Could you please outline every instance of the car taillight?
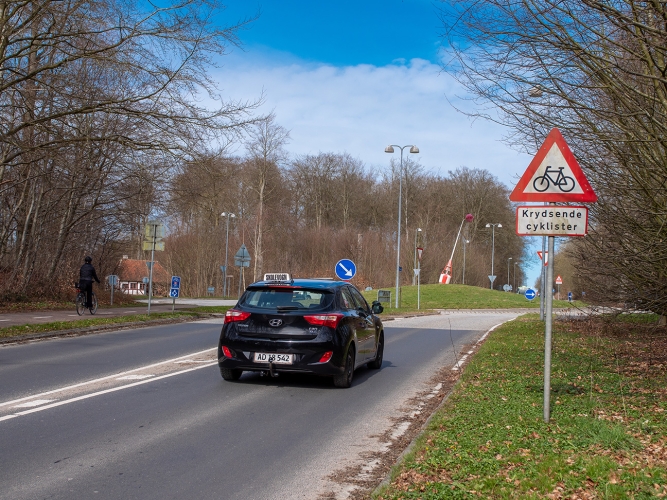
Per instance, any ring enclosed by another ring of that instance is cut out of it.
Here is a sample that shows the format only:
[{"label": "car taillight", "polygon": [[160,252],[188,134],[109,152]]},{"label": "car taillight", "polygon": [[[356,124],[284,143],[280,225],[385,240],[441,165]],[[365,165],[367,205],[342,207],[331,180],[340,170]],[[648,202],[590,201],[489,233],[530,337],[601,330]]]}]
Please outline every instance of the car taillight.
[{"label": "car taillight", "polygon": [[234,357],[232,351],[226,346],[222,346],[222,351],[224,356],[231,359],[232,358]]},{"label": "car taillight", "polygon": [[224,323],[229,323],[234,322],[243,321],[249,317],[251,313],[250,312],[235,310],[236,309],[231,309],[226,312],[225,316]]},{"label": "car taillight", "polygon": [[343,314],[335,313],[337,314],[311,315],[304,315],[304,318],[309,324],[314,325],[325,326],[330,327],[335,329],[339,321],[343,318]]},{"label": "car taillight", "polygon": [[331,358],[333,354],[333,351],[326,351],[321,357],[319,361],[320,363],[324,363],[328,362]]}]

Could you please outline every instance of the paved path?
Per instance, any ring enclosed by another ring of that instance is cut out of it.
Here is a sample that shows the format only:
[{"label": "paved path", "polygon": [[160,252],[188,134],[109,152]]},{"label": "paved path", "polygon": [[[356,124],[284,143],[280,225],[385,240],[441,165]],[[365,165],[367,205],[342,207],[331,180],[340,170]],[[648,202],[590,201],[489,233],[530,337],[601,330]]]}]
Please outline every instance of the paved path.
[{"label": "paved path", "polygon": [[[7,313],[0,314],[0,328],[19,325],[46,323],[62,321],[74,321],[80,319],[87,319],[91,317],[90,312],[85,312],[83,316],[79,316],[76,312],[73,303],[71,309],[59,310]],[[105,307],[100,305],[95,317],[113,317],[147,313],[147,299],[131,306],[121,307]],[[236,304],[236,300],[208,299],[176,299],[175,309],[184,309],[196,306],[216,306],[227,305],[232,306]],[[172,308],[172,299],[156,299],[151,301],[151,312],[170,312]]]}]

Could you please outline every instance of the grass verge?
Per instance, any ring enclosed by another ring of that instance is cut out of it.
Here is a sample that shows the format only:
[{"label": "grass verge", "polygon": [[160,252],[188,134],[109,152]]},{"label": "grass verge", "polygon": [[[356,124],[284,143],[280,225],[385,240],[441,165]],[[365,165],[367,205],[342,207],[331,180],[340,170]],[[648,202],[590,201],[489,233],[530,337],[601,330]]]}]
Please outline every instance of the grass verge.
[{"label": "grass verge", "polygon": [[391,483],[373,496],[377,499],[516,498],[592,499],[659,498],[667,496],[667,331],[626,317],[613,323],[604,318],[554,324],[552,364],[551,422],[543,422],[543,324],[529,314],[494,331],[467,367],[452,395],[436,414],[410,454],[393,472]]},{"label": "grass verge", "polygon": [[[529,308],[540,309],[539,297],[529,302],[523,294],[511,293],[465,285],[454,285],[431,284],[420,286],[419,295],[420,310],[439,309],[496,309]],[[395,288],[385,287],[381,289],[391,291],[391,302],[383,304],[386,312],[417,312],[417,286],[404,286],[400,288],[401,292],[398,309],[395,308]],[[558,308],[572,307],[576,306],[581,307],[586,305],[579,301],[570,302],[562,300],[554,300],[553,307]],[[369,303],[378,299],[378,290],[361,292]]]},{"label": "grass verge", "polygon": [[184,312],[179,312],[175,312],[131,315],[123,316],[99,318],[81,319],[81,320],[19,325],[10,327],[0,328],[0,338],[7,338],[31,334],[59,331],[127,323],[142,323],[154,320],[180,319],[193,318],[200,316],[195,312],[190,311]]}]

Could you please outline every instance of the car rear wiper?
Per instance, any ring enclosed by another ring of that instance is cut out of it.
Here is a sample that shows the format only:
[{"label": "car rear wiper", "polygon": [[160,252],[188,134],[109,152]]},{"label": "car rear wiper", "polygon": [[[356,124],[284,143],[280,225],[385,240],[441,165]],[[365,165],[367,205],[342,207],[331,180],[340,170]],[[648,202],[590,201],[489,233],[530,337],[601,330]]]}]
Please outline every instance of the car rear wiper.
[{"label": "car rear wiper", "polygon": [[300,308],[296,306],[277,306],[276,309],[280,311],[286,311],[297,310]]}]

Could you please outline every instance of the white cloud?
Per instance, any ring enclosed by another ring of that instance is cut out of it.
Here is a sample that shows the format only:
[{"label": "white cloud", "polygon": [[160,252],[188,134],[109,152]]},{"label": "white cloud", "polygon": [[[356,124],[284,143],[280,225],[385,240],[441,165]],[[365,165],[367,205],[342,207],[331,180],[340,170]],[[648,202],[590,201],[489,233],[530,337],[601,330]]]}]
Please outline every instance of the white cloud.
[{"label": "white cloud", "polygon": [[264,57],[260,60],[249,56],[245,60],[232,55],[217,75],[225,97],[235,99],[255,99],[264,91],[266,100],[260,112],[275,111],[278,123],[291,131],[291,141],[287,149],[294,154],[346,151],[372,167],[382,168],[388,165],[390,158],[383,150],[387,144],[416,144],[420,147],[419,161],[430,171],[446,175],[448,171],[463,166],[488,170],[508,186],[513,186],[531,160],[527,155],[517,153],[500,142],[503,130],[500,126],[480,120],[473,121],[453,108],[450,102],[465,109],[469,103],[457,98],[465,92],[451,76],[441,73],[439,66],[416,58],[406,64],[398,64],[380,67],[365,65],[337,67],[275,57],[281,64]]},{"label": "white cloud", "polygon": [[[370,167],[378,169],[387,168],[392,156],[383,152],[387,144],[416,144],[420,149],[419,162],[430,171],[442,175],[461,166],[488,170],[511,189],[529,164],[531,156],[515,152],[500,141],[505,130],[499,125],[481,120],[472,120],[454,109],[453,105],[470,110],[470,102],[460,98],[466,91],[449,75],[441,72],[438,66],[422,59],[380,67],[369,65],[338,67],[301,61],[291,55],[265,49],[260,56],[249,54],[228,56],[217,75],[224,97],[236,100],[254,100],[264,91],[266,101],[259,112],[275,112],[278,124],[290,130],[291,140],[287,150],[294,155],[346,151]],[[539,273],[539,260],[533,251],[534,262],[524,266],[531,286]],[[529,244],[535,246],[542,243],[538,238],[531,238]]]}]

